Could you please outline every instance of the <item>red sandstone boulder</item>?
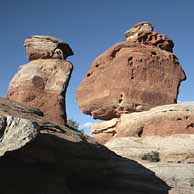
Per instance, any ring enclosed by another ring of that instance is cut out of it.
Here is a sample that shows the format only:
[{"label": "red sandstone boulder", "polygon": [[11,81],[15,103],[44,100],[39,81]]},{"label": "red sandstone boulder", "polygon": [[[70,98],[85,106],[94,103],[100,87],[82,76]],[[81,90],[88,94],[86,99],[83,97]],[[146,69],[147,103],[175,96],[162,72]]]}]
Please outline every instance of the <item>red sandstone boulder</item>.
[{"label": "red sandstone boulder", "polygon": [[176,103],[180,84],[186,77],[184,72],[176,56],[172,53],[160,47],[165,47],[166,43],[156,46],[152,44],[137,43],[136,41],[127,41],[116,44],[112,47],[96,58],[77,90],[77,98],[80,109],[84,113],[90,115],[95,119],[99,119],[108,120],[116,117],[120,117],[121,114],[139,111],[143,111],[159,105]]}]

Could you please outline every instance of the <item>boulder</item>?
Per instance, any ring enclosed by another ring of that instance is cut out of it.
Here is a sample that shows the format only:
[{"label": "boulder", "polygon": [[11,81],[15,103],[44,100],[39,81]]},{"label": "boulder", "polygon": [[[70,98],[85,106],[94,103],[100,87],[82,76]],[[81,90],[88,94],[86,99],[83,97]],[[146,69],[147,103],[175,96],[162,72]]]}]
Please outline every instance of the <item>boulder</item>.
[{"label": "boulder", "polygon": [[0,129],[1,133],[0,144],[0,162],[1,174],[0,178],[2,194],[21,194],[25,193],[32,194],[40,193],[51,194],[87,194],[91,193],[96,194],[125,194],[129,193],[134,194],[142,194],[146,193],[153,194],[168,194],[170,187],[163,181],[157,177],[152,171],[145,168],[140,164],[136,162],[119,156],[105,147],[97,143],[91,138],[78,131],[74,131],[66,126],[59,126],[44,120],[44,118],[37,109],[29,108],[0,97]]},{"label": "boulder", "polygon": [[[107,50],[95,59],[89,70],[77,89],[77,98],[79,106],[82,112],[91,116],[95,119],[110,120],[110,119],[119,117],[125,113],[144,111],[156,106],[176,103],[181,81],[185,80],[186,76],[178,59],[172,52],[173,42],[165,36],[159,33],[152,32],[152,27],[148,25],[146,30],[144,27],[140,34],[137,32],[138,36],[136,40],[132,39],[117,44]],[[149,36],[146,39],[145,36]]]},{"label": "boulder", "polygon": [[56,58],[61,59],[65,59],[69,56],[73,55],[73,52],[69,45],[62,40],[56,38],[51,36],[47,36],[35,35],[34,36],[27,38],[24,43],[29,60],[43,59]]},{"label": "boulder", "polygon": [[175,134],[194,134],[194,104],[190,103],[181,103],[179,104],[175,104],[159,106],[151,109],[148,111],[141,112],[128,114],[123,114],[120,118],[116,118],[109,121],[106,121],[102,123],[96,124],[91,127],[92,133],[95,139],[100,143],[104,143],[108,141],[113,138],[120,137],[127,137],[131,136],[134,137],[153,136],[157,135],[162,136],[167,136]]}]

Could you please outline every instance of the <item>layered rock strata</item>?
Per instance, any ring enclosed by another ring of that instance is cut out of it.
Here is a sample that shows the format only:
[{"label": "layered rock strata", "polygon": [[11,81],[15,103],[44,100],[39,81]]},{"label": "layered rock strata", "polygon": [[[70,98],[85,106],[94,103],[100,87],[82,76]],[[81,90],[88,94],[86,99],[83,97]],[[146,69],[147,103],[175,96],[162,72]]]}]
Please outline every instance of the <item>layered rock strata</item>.
[{"label": "layered rock strata", "polygon": [[159,106],[143,112],[127,114],[123,114],[120,118],[115,118],[109,121],[106,121],[102,123],[96,124],[91,127],[92,133],[94,137],[98,142],[103,143],[107,142],[113,138],[122,137],[133,137],[156,136],[156,135],[163,136],[169,136],[175,134],[194,134],[194,104],[190,103],[182,103],[180,104],[176,104]]},{"label": "layered rock strata", "polygon": [[[66,91],[71,74],[73,66],[69,61],[63,59],[70,55],[70,52],[73,54],[70,48],[65,48],[66,43],[61,42],[61,40],[56,39],[43,36],[34,36],[30,39],[25,40],[25,46],[27,49],[27,53],[31,61],[27,64],[21,65],[18,71],[9,84],[9,88],[7,93],[7,97],[12,100],[19,102],[32,107],[39,108],[43,112],[46,119],[51,121],[54,123],[62,125],[66,123],[66,112],[65,97]],[[57,45],[61,45],[61,47],[57,47]],[[49,53],[54,53],[51,55],[47,54]]]},{"label": "layered rock strata", "polygon": [[177,57],[172,52],[174,42],[164,35],[152,31],[153,27],[147,24],[147,27],[143,27],[145,22],[143,24],[139,24],[125,33],[127,40],[117,44],[107,50],[95,59],[89,70],[77,89],[77,98],[80,109],[84,113],[90,115],[95,119],[99,119],[108,120],[114,118],[119,117],[124,113],[137,112],[147,110],[158,105],[171,104],[176,103],[180,84],[186,77]]}]

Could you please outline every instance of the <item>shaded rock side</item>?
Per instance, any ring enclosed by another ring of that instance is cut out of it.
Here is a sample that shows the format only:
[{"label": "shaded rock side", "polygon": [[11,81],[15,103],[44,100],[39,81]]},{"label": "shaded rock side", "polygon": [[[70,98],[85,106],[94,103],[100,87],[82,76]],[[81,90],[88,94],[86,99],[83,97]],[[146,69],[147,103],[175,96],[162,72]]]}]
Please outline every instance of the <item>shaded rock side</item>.
[{"label": "shaded rock side", "polygon": [[66,123],[66,111],[65,98],[66,90],[71,74],[73,66],[70,62],[59,59],[40,59],[38,60],[34,60],[27,64],[21,66],[16,74],[11,81],[8,88],[7,97],[12,100],[23,103],[23,104],[40,109],[44,113],[44,117],[48,120],[54,123],[62,125]]},{"label": "shaded rock side", "polygon": [[[148,42],[137,39],[140,41],[130,41],[120,42],[107,50],[95,59],[89,70],[77,89],[77,98],[80,109],[84,113],[90,115],[95,119],[109,120],[113,118],[120,117],[121,114],[126,113],[144,111],[156,106],[176,103],[180,84],[186,77],[181,65],[175,55],[162,47],[166,44],[160,41],[163,46],[160,46],[156,43],[150,40]],[[152,32],[153,40],[155,35]],[[161,34],[161,39],[163,40],[162,36]],[[158,39],[160,36],[157,35]]]},{"label": "shaded rock side", "polygon": [[124,157],[135,160],[143,165],[153,171],[172,188],[170,193],[183,194],[183,193],[194,194],[194,151],[193,147],[194,139],[194,135],[188,134],[176,134],[178,135],[166,136],[168,137],[155,136],[143,137],[139,138],[135,137],[120,137],[113,139],[106,144],[107,147],[116,153]]},{"label": "shaded rock side", "polygon": [[[0,151],[1,155],[0,159],[1,177],[0,175],[1,187],[1,194],[21,194],[25,193],[34,194],[40,193],[53,194],[87,194],[91,193],[96,194],[125,194],[129,193],[134,194],[168,194],[170,187],[163,181],[155,176],[153,172],[145,168],[140,164],[131,160],[118,156],[103,146],[96,143],[93,139],[78,132],[72,130],[65,126],[59,126],[45,121],[36,109],[29,109],[16,103],[0,98],[0,120],[4,120],[8,125],[1,123],[0,128],[1,133],[0,146]],[[10,127],[14,125],[15,131]],[[10,116],[14,119],[9,121]],[[23,126],[24,120],[26,124]],[[13,141],[7,141],[9,139]]]},{"label": "shaded rock side", "polygon": [[162,136],[167,136],[175,134],[194,134],[194,104],[180,103],[182,104],[176,104],[159,106],[143,112],[127,114],[123,114],[120,118],[115,118],[109,121],[106,121],[102,123],[96,124],[91,127],[92,133],[95,139],[100,143],[104,143],[115,137],[127,137],[132,136],[136,137],[161,135]]},{"label": "shaded rock side", "polygon": [[41,59],[47,59],[52,58],[65,59],[69,56],[73,55],[73,52],[69,45],[62,40],[56,38],[51,36],[47,36],[35,35],[31,37],[30,37],[25,40],[24,45],[26,49],[26,52],[30,61],[32,60]]}]

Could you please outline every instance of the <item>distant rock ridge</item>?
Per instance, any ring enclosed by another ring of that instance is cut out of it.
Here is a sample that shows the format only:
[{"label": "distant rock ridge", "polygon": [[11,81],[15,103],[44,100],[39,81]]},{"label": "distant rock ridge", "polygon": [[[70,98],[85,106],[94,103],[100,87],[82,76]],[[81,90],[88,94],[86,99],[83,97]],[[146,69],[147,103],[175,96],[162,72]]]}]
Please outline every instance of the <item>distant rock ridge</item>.
[{"label": "distant rock ridge", "polygon": [[96,58],[87,73],[85,77],[80,84],[77,90],[77,98],[79,106],[82,112],[91,116],[95,119],[110,120],[110,119],[119,117],[123,114],[148,110],[152,107],[168,104],[173,104],[177,102],[177,98],[179,91],[179,87],[182,81],[186,79],[186,76],[178,59],[173,53],[173,42],[168,37],[157,32],[153,32],[153,26],[148,22],[144,22],[136,25],[130,29],[125,34],[128,40],[118,43]]},{"label": "distant rock ridge", "polygon": [[69,56],[73,54],[73,52],[67,43],[64,43],[63,41],[53,37],[47,36],[33,36],[30,38],[26,39],[24,45],[26,49],[30,62],[24,65],[21,65],[18,71],[9,84],[9,88],[7,93],[7,97],[12,100],[23,103],[23,104],[40,109],[44,113],[44,117],[48,120],[54,123],[62,125],[66,123],[67,116],[66,115],[66,109],[65,98],[67,86],[70,79],[73,66],[69,61],[64,60]]}]

